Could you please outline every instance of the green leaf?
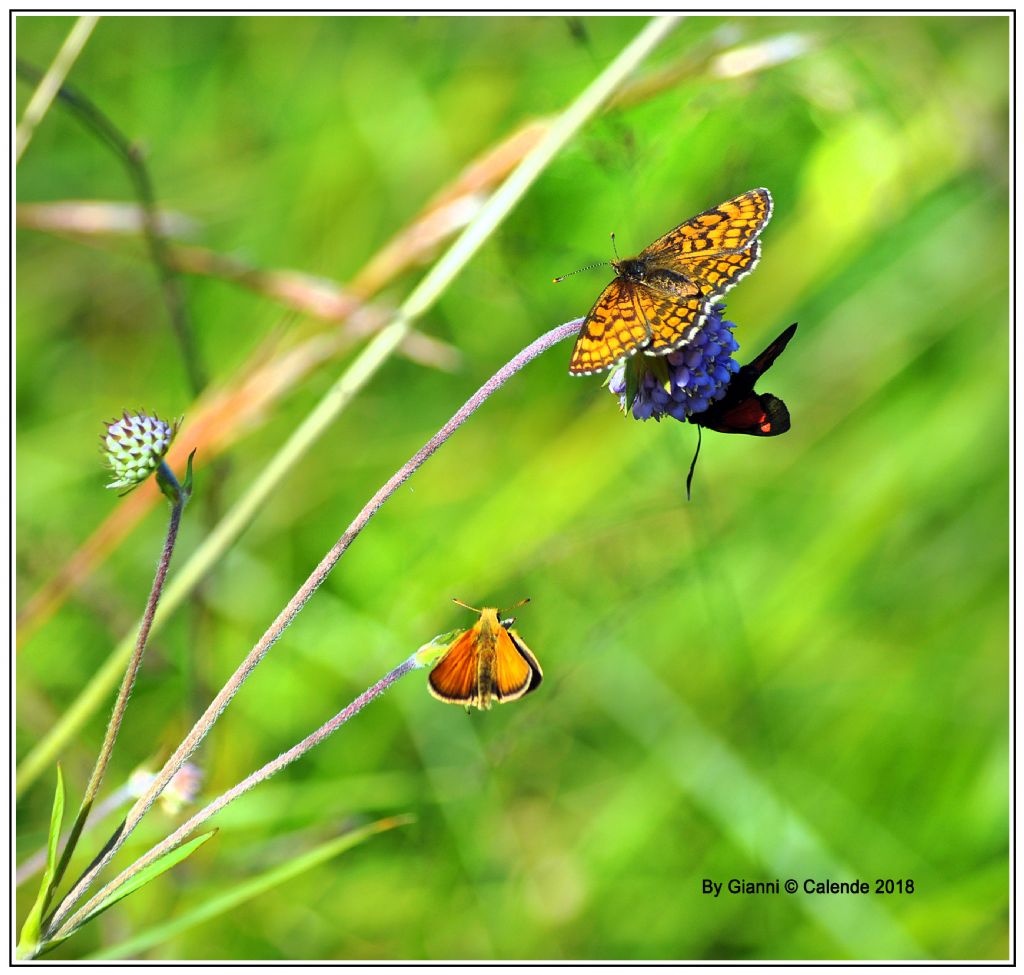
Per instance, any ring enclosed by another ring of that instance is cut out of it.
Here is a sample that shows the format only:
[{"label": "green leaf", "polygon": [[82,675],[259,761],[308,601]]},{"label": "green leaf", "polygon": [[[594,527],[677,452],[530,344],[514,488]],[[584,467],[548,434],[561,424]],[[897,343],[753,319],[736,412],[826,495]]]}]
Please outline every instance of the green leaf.
[{"label": "green leaf", "polygon": [[628,415],[639,392],[639,379],[638,370],[633,362],[627,361],[625,371],[626,385],[624,414]]},{"label": "green leaf", "polygon": [[291,860],[234,886],[231,890],[214,896],[175,919],[145,929],[128,940],[88,956],[90,960],[136,957],[143,952],[206,921],[221,915],[236,907],[362,843],[374,835],[414,821],[414,817],[406,815],[385,818],[326,842]]},{"label": "green leaf", "polygon": [[182,484],[183,501],[187,501],[191,495],[193,484],[193,459],[197,449],[193,449],[189,455],[187,461],[185,478]]},{"label": "green leaf", "polygon": [[33,958],[39,951],[42,919],[49,904],[53,891],[59,841],[64,809],[65,793],[61,769],[58,763],[57,770],[57,782],[52,809],[47,846],[47,858],[37,897],[22,927],[17,948],[17,957],[22,958]]},{"label": "green leaf", "polygon": [[88,817],[93,805],[93,800],[89,799],[82,804],[67,836],[62,853],[57,865],[53,882],[55,886],[60,884],[76,848]]},{"label": "green leaf", "polygon": [[218,831],[214,829],[180,845],[150,864],[115,890],[95,908],[75,927],[75,931],[132,893],[146,885],[188,857],[213,836]]}]

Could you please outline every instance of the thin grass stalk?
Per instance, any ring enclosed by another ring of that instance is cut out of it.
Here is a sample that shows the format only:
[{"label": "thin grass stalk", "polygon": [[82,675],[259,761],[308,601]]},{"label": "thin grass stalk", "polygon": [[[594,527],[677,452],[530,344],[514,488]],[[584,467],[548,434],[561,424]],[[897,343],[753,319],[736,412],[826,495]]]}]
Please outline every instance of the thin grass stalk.
[{"label": "thin grass stalk", "polygon": [[96,15],[78,17],[50,66],[39,81],[25,109],[16,131],[16,165],[20,160],[31,140],[35,130],[50,108],[64,81],[87,42],[99,19]]},{"label": "thin grass stalk", "polygon": [[[678,18],[665,17],[653,19],[605,70],[551,126],[536,147],[521,162],[405,302],[395,319],[373,339],[301,424],[204,543],[171,582],[156,626],[177,606],[235,540],[296,462],[302,457],[408,335],[413,320],[432,305],[557,154],[674,26]],[[98,674],[51,731],[24,760],[18,771],[16,786],[19,793],[29,786],[49,765],[105,698],[106,689],[120,671],[127,644],[123,643],[111,653]]]}]

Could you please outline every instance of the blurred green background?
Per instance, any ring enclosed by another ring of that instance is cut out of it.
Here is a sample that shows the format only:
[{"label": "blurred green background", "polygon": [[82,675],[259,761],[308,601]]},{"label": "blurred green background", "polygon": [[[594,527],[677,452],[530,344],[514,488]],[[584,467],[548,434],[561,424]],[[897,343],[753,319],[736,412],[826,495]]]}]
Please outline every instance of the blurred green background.
[{"label": "blurred green background", "polygon": [[[611,272],[593,271],[552,287],[552,276],[609,256],[608,232],[631,254],[687,216],[756,185],[776,198],[759,269],[728,297],[744,362],[793,320],[801,329],[762,386],[788,402],[793,430],[776,440],[706,435],[690,504],[683,492],[695,428],[624,420],[598,379],[568,378],[569,343],[541,357],[495,397],[384,508],[243,689],[198,754],[210,798],[309,732],[422,642],[474,618],[448,600],[505,606],[529,594],[517,626],[546,669],[544,686],[523,701],[469,716],[428,696],[423,672],[408,677],[316,752],[217,817],[220,834],[187,863],[110,911],[52,957],[116,951],[155,959],[1006,958],[1008,949],[1008,18],[699,18],[684,20],[640,69],[652,90],[589,121],[418,326],[462,353],[455,372],[392,358],[291,474],[203,589],[152,641],[107,781],[112,790],[138,765],[167,753],[369,496],[494,370],[545,329],[586,312]],[[529,119],[564,109],[645,24],[643,18],[108,18],[101,20],[68,79],[145,147],[160,204],[198,222],[198,243],[265,268],[295,268],[345,283],[466,166]],[[129,406],[189,417],[193,402],[152,266],[132,256],[23,227],[17,234],[18,605],[23,605],[116,506],[94,446],[101,422]],[[31,639],[18,656],[18,756],[23,757],[68,707],[142,609],[166,523],[156,509]],[[18,203],[134,199],[123,167],[58,104],[45,117],[17,169]],[[231,376],[274,329],[311,329],[276,302],[212,276],[184,281],[203,360],[214,381]],[[401,812],[417,818],[204,921],[134,948],[127,941],[367,821]],[[221,504],[237,499],[354,354],[318,368],[228,451]],[[914,879],[912,896],[703,896],[702,879]],[[18,18],[17,54],[45,67],[73,24],[70,18]],[[81,795],[109,711],[106,704],[60,756],[73,800]],[[48,771],[19,805],[18,857],[42,844],[54,776]],[[176,567],[210,528],[204,490],[215,476],[200,458],[196,502],[186,515]],[[118,860],[123,865],[180,821],[156,809]],[[382,299],[398,303],[424,273],[416,268],[389,284]],[[18,85],[19,116],[32,88]]]}]

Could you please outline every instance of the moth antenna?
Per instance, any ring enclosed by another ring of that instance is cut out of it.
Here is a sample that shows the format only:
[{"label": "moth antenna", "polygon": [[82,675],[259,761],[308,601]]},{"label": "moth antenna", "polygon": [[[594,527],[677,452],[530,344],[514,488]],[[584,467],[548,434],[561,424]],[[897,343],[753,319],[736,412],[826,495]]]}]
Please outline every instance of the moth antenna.
[{"label": "moth antenna", "polygon": [[471,611],[479,614],[483,611],[466,603],[457,598],[453,597],[452,601],[456,604]]},{"label": "moth antenna", "polygon": [[698,443],[691,463],[686,481],[686,488],[687,500],[691,501],[691,486],[694,473],[701,446],[701,428],[698,424]]},{"label": "moth antenna", "polygon": [[593,269],[607,264],[607,261],[600,261],[552,279],[552,283],[558,283],[569,277],[581,272]]}]

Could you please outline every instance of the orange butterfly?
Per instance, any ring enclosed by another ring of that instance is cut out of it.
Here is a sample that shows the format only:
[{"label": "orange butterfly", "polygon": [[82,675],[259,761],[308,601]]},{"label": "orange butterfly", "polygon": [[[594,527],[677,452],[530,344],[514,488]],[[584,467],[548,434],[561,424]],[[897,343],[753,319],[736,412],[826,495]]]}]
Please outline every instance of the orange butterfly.
[{"label": "orange butterfly", "polygon": [[480,614],[479,620],[470,628],[457,636],[444,656],[429,674],[428,685],[431,694],[439,700],[487,710],[495,700],[501,703],[518,699],[539,686],[543,676],[539,663],[516,631],[508,629],[514,619],[500,620],[499,610],[494,608],[477,609],[454,599],[457,604]]},{"label": "orange butterfly", "polygon": [[571,359],[570,374],[587,375],[602,371],[640,350],[651,356],[665,355],[690,341],[702,328],[709,304],[754,269],[760,257],[759,235],[772,215],[772,199],[768,190],[758,187],[691,218],[654,242],[635,257],[611,262],[617,277],[605,288],[582,324]]}]

